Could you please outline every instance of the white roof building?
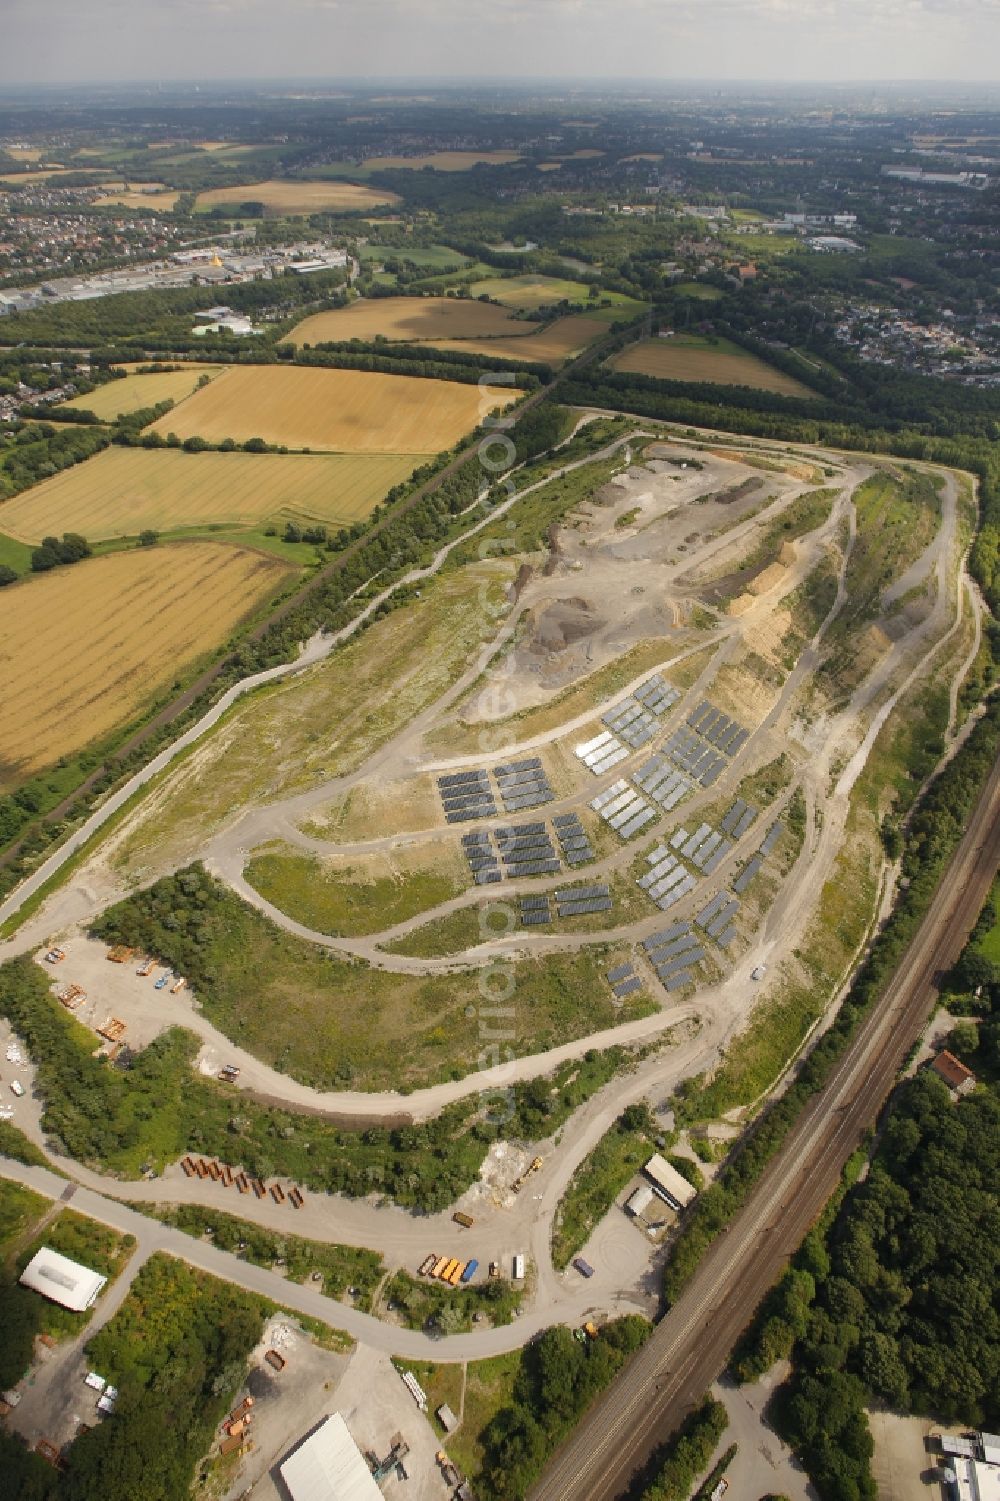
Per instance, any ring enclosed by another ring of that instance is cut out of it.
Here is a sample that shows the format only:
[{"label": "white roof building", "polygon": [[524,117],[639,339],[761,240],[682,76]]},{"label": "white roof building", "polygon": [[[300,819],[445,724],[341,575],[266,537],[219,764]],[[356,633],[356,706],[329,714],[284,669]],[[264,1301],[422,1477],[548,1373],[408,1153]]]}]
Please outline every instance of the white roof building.
[{"label": "white roof building", "polygon": [[70,1310],[80,1312],[92,1307],[107,1282],[106,1277],[46,1247],[37,1252],[25,1268],[19,1280],[21,1284]]},{"label": "white roof building", "polygon": [[376,1483],[341,1414],[333,1412],[280,1466],[280,1474],[293,1501],[384,1501],[383,1494]]},{"label": "white roof building", "polygon": [[634,1191],[627,1201],[625,1207],[628,1212],[634,1216],[642,1216],[654,1198],[654,1190],[647,1184]]},{"label": "white roof building", "polygon": [[969,1462],[972,1472],[972,1482],[975,1501],[1000,1501],[1000,1469],[996,1465],[976,1460]]},{"label": "white roof building", "polygon": [[657,1152],[645,1164],[644,1171],[653,1184],[654,1190],[674,1208],[679,1211],[685,1208],[696,1196],[697,1189]]}]

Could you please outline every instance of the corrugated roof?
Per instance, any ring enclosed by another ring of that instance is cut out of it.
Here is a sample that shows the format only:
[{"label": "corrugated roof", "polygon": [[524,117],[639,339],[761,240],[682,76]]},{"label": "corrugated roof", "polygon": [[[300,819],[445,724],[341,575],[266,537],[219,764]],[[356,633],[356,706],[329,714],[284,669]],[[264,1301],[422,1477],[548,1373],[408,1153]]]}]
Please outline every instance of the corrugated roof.
[{"label": "corrugated roof", "polygon": [[107,1281],[106,1277],[64,1256],[48,1247],[43,1247],[31,1260],[25,1268],[19,1280],[22,1285],[73,1311],[83,1311],[93,1305]]},{"label": "corrugated roof", "polygon": [[293,1501],[384,1501],[383,1497],[340,1412],[331,1414],[280,1466],[280,1473]]}]

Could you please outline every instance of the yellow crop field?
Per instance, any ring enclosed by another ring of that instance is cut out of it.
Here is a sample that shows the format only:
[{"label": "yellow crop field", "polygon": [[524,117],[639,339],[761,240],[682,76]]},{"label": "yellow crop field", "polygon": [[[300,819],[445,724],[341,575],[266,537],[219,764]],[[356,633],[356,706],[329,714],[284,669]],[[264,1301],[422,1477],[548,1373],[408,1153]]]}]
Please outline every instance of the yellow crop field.
[{"label": "yellow crop field", "polygon": [[429,167],[435,170],[446,172],[456,172],[467,171],[477,165],[504,165],[520,160],[520,152],[499,150],[495,151],[444,151],[413,157],[391,156],[366,159],[363,165],[367,171],[378,170],[410,169],[419,170]]},{"label": "yellow crop field", "polygon": [[8,174],[0,177],[0,183],[15,185],[33,184],[66,173],[69,169],[62,167]]},{"label": "yellow crop field", "polygon": [[139,210],[146,209],[156,212],[170,212],[180,196],[180,192],[172,190],[155,191],[125,190],[103,195],[95,201],[96,206],[118,206]]},{"label": "yellow crop field", "polygon": [[401,341],[432,340],[443,337],[462,338],[508,333],[530,332],[532,326],[518,322],[506,308],[473,300],[441,297],[400,297],[359,299],[346,307],[312,315],[299,324],[286,338],[296,344],[353,339],[372,340],[378,336]]},{"label": "yellow crop field", "polygon": [[129,720],[186,665],[221,644],[240,621],[281,582],[288,570],[279,559],[221,544],[195,542],[118,554],[83,562],[10,587],[0,593],[0,672],[4,685],[0,714],[0,792],[10,791],[21,779],[101,738]]},{"label": "yellow crop field", "polygon": [[[607,333],[607,322],[577,314],[558,319],[540,331],[516,337],[506,337],[483,340],[432,340],[436,348],[453,349],[487,356],[498,361],[505,359],[558,365],[579,353],[595,340]],[[532,324],[520,324],[519,327],[531,328]]]},{"label": "yellow crop field", "polygon": [[681,337],[674,339],[654,339],[641,342],[628,348],[610,362],[614,369],[669,380],[739,386],[769,391],[788,396],[811,398],[816,394],[792,377],[768,365],[754,355],[735,346],[713,347],[702,342]]},{"label": "yellow crop field", "polygon": [[333,180],[323,181],[271,180],[247,185],[213,189],[199,194],[194,207],[200,212],[221,205],[231,205],[236,213],[244,202],[261,202],[268,214],[297,216],[332,210],[367,209],[399,202],[398,196],[392,193],[351,183]]},{"label": "yellow crop field", "polygon": [[153,424],[152,431],[219,442],[229,436],[240,442],[257,436],[273,444],[355,454],[435,454],[448,448],[480,422],[488,410],[511,404],[513,393],[452,382],[348,370],[293,367],[231,367],[177,408]]},{"label": "yellow crop field", "polygon": [[193,365],[180,370],[142,374],[130,374],[123,379],[113,380],[89,393],[77,396],[62,404],[60,409],[67,407],[91,411],[102,421],[112,421],[121,415],[152,407],[165,400],[180,401],[192,393],[203,375],[215,376],[221,367]]},{"label": "yellow crop field", "polygon": [[215,524],[258,525],[270,520],[315,522],[336,527],[364,519],[392,486],[406,479],[424,458],[419,455],[261,455],[111,447],[0,505],[0,530],[20,541],[35,545],[45,536],[78,531],[94,542],[138,534],[147,527],[161,532]]}]

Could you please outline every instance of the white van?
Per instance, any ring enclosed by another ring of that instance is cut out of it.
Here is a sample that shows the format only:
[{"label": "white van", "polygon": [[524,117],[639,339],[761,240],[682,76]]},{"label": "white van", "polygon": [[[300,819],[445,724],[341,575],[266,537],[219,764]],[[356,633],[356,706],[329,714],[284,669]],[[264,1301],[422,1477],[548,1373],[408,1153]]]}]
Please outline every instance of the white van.
[{"label": "white van", "polygon": [[23,1085],[17,1080],[13,1080],[10,1084],[11,1092],[18,1098],[22,1097],[25,1093]]}]

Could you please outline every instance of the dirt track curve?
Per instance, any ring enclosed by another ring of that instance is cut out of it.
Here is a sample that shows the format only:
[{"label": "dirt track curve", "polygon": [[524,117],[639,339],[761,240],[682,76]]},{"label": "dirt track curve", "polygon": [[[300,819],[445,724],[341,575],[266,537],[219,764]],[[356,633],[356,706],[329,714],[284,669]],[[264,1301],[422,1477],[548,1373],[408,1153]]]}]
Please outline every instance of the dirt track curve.
[{"label": "dirt track curve", "polygon": [[739,1334],[834,1190],[845,1161],[875,1119],[908,1052],[924,1026],[936,993],[935,975],[955,962],[978,916],[1000,862],[1000,762],[994,766],[965,833],[924,918],[879,1006],[866,1020],[824,1089],[809,1105],[728,1232],[718,1237],[681,1298],[558,1452],[529,1496],[529,1501],[612,1501],[625,1495],[631,1481],[718,1376]]}]

